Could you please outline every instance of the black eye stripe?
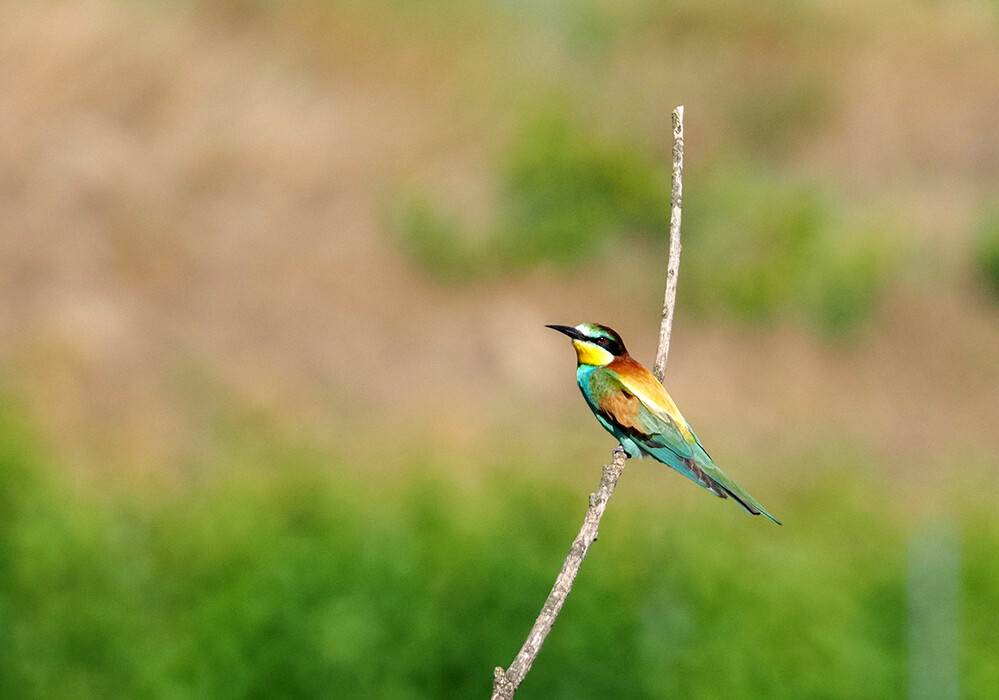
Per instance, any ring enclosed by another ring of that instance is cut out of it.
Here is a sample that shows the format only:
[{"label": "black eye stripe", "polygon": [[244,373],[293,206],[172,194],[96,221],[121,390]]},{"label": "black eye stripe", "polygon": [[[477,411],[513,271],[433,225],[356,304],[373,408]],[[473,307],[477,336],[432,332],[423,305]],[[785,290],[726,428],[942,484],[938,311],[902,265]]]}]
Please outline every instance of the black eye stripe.
[{"label": "black eye stripe", "polygon": [[613,356],[618,357],[627,354],[623,341],[620,338],[614,331],[608,328],[598,327],[592,330],[586,329],[590,332],[580,332],[584,340],[606,350]]},{"label": "black eye stripe", "polygon": [[598,336],[591,341],[612,354],[616,356],[621,354],[621,348],[617,341],[612,338],[604,336]]}]

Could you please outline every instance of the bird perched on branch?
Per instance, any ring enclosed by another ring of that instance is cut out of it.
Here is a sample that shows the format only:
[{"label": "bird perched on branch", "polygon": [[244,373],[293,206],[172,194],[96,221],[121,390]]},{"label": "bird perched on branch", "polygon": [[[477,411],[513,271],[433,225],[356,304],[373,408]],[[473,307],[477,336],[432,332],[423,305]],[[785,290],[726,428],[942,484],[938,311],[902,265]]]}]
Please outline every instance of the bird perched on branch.
[{"label": "bird perched on branch", "polygon": [[629,355],[619,334],[610,328],[597,324],[584,323],[575,327],[552,325],[546,326],[570,337],[577,356],[577,382],[586,401],[601,425],[615,437],[629,456],[639,458],[646,454],[667,465],[721,498],[731,497],[752,515],[763,514],[775,523],[780,524],[763,506],[715,465],[663,386],[654,375]]}]

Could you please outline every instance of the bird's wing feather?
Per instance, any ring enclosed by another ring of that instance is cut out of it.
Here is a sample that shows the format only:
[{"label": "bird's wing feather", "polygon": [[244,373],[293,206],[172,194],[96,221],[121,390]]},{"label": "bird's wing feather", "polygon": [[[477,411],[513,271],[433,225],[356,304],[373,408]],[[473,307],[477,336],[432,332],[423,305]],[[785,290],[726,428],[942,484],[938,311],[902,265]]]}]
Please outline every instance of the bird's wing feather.
[{"label": "bird's wing feather", "polygon": [[763,514],[775,522],[779,523],[760,503],[726,474],[713,462],[661,383],[641,365],[629,357],[617,359],[612,365],[594,370],[588,376],[590,393],[584,392],[598,416],[617,436],[623,435],[629,438],[644,452],[675,470],[721,498],[732,497],[747,511],[753,514]]},{"label": "bird's wing feather", "polygon": [[649,407],[642,398],[625,385],[617,373],[608,370],[597,380],[606,383],[596,403],[596,408],[603,418],[616,426],[651,456],[669,466],[701,486],[722,498],[726,498],[726,491],[718,486],[699,463],[695,456],[696,439],[688,441],[674,418],[669,414]]},{"label": "bird's wing feather", "polygon": [[683,458],[691,458],[693,455],[691,447],[685,440],[673,421],[667,416],[662,416],[650,410],[638,396],[630,391],[613,374],[609,373],[608,380],[616,385],[613,390],[602,395],[597,402],[597,408],[611,423],[615,424],[625,433],[646,447],[664,448]]},{"label": "bird's wing feather", "polygon": [[617,372],[608,369],[609,381],[617,381],[620,390],[610,393],[618,404],[627,405],[628,409],[619,411],[621,415],[634,416],[627,425],[619,423],[644,451],[721,498],[732,497],[747,511],[753,514],[762,514],[779,523],[759,502],[716,465],[707,453],[660,382],[637,362]]}]

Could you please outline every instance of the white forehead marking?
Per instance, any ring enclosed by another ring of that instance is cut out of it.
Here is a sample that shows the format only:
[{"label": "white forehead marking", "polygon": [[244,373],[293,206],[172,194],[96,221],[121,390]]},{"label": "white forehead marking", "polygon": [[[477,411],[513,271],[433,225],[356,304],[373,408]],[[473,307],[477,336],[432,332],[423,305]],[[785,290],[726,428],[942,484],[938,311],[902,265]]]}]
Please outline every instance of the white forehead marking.
[{"label": "white forehead marking", "polygon": [[596,328],[592,324],[588,323],[582,323],[576,326],[576,330],[584,334],[589,335],[594,335],[596,332]]}]

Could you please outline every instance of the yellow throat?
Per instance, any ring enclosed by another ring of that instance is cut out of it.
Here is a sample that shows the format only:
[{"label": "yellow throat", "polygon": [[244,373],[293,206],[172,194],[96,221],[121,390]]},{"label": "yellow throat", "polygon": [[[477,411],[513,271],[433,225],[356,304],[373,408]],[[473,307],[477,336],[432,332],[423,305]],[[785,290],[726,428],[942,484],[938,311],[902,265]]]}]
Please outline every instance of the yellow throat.
[{"label": "yellow throat", "polygon": [[600,366],[600,367],[608,365],[614,360],[614,356],[607,350],[591,342],[577,339],[573,339],[572,344],[576,352],[578,363],[587,365]]}]

